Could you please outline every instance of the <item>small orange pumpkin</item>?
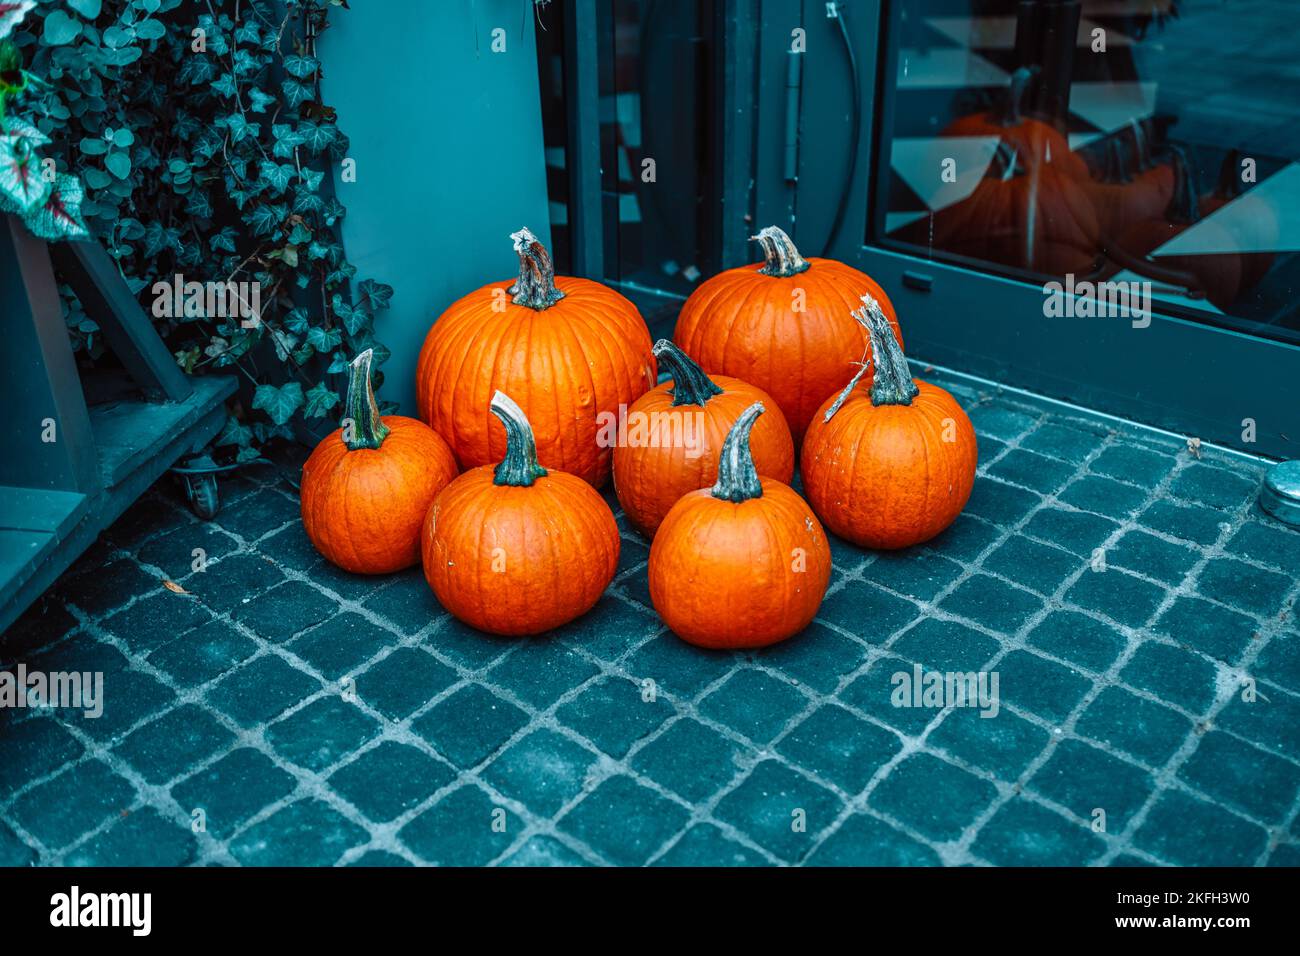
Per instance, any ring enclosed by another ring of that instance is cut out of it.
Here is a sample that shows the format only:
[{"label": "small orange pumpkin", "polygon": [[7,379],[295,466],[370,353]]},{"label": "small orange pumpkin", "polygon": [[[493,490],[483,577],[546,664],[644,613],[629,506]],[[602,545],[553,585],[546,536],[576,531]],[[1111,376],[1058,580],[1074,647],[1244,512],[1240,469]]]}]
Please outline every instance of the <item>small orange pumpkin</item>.
[{"label": "small orange pumpkin", "polygon": [[754,403],[738,417],[723,445],[715,486],[686,493],[668,512],[652,544],[648,566],[650,596],[655,609],[674,632],[686,642],[706,648],[733,649],[767,646],[797,634],[812,621],[824,596],[831,572],[831,555],[825,533],[805,501],[784,483],[757,475],[749,443],[754,422],[764,410],[763,403]]},{"label": "small orange pumpkin", "polygon": [[620,549],[619,532],[610,508],[592,486],[575,476],[539,465],[532,429],[520,406],[498,390],[491,401],[490,410],[501,422],[508,438],[502,462],[469,470],[447,486],[430,507],[423,531],[423,565],[426,579],[440,602],[453,616],[482,631],[511,636],[533,635],[563,625],[591,609],[615,575]]},{"label": "small orange pumpkin", "polygon": [[404,416],[379,416],[370,377],[372,350],[366,349],[352,362],[344,425],[321,441],[303,466],[301,486],[301,512],[305,531],[318,552],[346,571],[363,574],[388,574],[420,562],[420,530],[433,499],[458,475],[455,459],[447,444],[425,424]]},{"label": "small orange pumpkin", "polygon": [[855,382],[825,403],[808,431],[800,463],[804,490],[815,511],[834,533],[862,546],[885,549],[902,548],[929,540],[947,527],[963,509],[973,489],[977,462],[977,439],[969,418],[951,395],[937,386],[911,378],[907,362],[879,305],[864,296],[864,307],[853,314],[869,331],[875,375],[869,388],[865,381]]},{"label": "small orange pumpkin", "polygon": [[597,444],[597,433],[603,418],[630,404],[655,384],[657,378],[649,333],[636,307],[619,293],[587,278],[555,276],[550,254],[527,228],[511,235],[521,265],[518,280],[489,283],[452,304],[431,328],[423,345],[417,368],[417,404],[420,416],[448,441],[463,469],[500,461],[505,450],[506,432],[485,409],[496,390],[516,397],[534,427],[540,463],[575,475],[599,488],[609,477],[611,449]]},{"label": "small orange pumpkin", "polygon": [[[712,485],[716,481],[721,447],[739,415],[755,402],[771,403],[771,398],[760,389],[729,376],[710,376],[671,342],[662,338],[653,348],[657,360],[673,377],[644,395],[628,411],[627,439],[618,443],[613,453],[613,475],[616,494],[633,527],[652,538],[668,511],[684,493]],[[756,423],[749,439],[757,473],[788,484],[794,472],[794,449],[789,429],[779,409],[774,407]]]},{"label": "small orange pumpkin", "polygon": [[892,318],[893,308],[883,290],[868,275],[835,260],[816,258],[804,260],[787,234],[771,225],[753,238],[762,244],[766,262],[729,269],[702,283],[682,306],[674,334],[674,342],[708,373],[731,376],[756,386],[771,396],[782,412],[798,445],[816,408],[830,394],[839,390],[854,376],[854,364],[847,356],[858,356],[868,344],[864,331],[847,316],[862,294],[871,294]]}]

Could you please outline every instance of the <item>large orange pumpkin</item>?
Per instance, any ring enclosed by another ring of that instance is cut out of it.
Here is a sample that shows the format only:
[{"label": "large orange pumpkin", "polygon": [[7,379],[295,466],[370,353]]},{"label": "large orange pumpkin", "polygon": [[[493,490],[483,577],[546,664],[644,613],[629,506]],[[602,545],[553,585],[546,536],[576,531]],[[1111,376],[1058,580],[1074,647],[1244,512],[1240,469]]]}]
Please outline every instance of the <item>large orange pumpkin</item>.
[{"label": "large orange pumpkin", "polygon": [[417,369],[417,402],[420,416],[448,441],[463,469],[499,461],[505,450],[505,430],[485,409],[497,389],[515,397],[533,424],[540,462],[601,486],[609,477],[611,448],[598,445],[597,434],[605,414],[615,415],[655,384],[656,372],[649,333],[636,307],[620,294],[596,282],[581,278],[555,276],[549,253],[526,228],[511,235],[521,263],[518,280],[489,283],[452,304],[433,325],[423,345]]},{"label": "large orange pumpkin", "polygon": [[[756,402],[771,403],[771,397],[754,386],[727,376],[708,377],[702,369],[666,338],[654,346],[655,357],[673,378],[646,393],[629,409],[626,441],[620,441],[613,454],[613,479],[618,498],[633,527],[652,538],[668,511],[684,493],[712,485],[717,479],[719,455],[726,436],[742,412]],[[755,424],[749,440],[757,473],[788,484],[794,472],[794,450],[790,431],[779,409],[774,407]]]},{"label": "large orange pumpkin", "polygon": [[321,441],[304,464],[301,483],[301,512],[305,531],[316,549],[331,562],[353,573],[384,574],[414,565],[420,561],[420,529],[434,497],[458,474],[455,459],[448,445],[425,424],[404,416],[379,416],[370,379],[372,350],[366,349],[352,362],[344,425]]},{"label": "large orange pumpkin", "polygon": [[929,540],[950,525],[965,505],[973,488],[977,462],[977,439],[969,418],[951,395],[937,386],[911,378],[908,363],[877,303],[864,297],[864,307],[854,314],[870,333],[876,370],[871,385],[862,380],[829,399],[815,417],[806,437],[801,463],[804,491],[816,512],[833,532],[861,546],[885,549],[902,548]]},{"label": "large orange pumpkin", "polygon": [[755,402],[737,419],[723,446],[715,486],[686,493],[668,512],[652,544],[648,570],[651,601],[662,618],[682,640],[707,648],[737,649],[770,645],[802,631],[816,615],[830,578],[831,556],[826,535],[805,501],[784,483],[758,476],[749,447],[750,430],[765,406]]},{"label": "large orange pumpkin", "polygon": [[461,475],[436,498],[425,521],[422,546],[425,577],[440,602],[455,617],[480,630],[503,635],[532,635],[563,625],[591,609],[612,579],[618,562],[620,539],[613,515],[602,497],[579,477],[540,466],[531,428],[520,406],[499,391],[491,400],[491,412],[500,420],[508,437],[503,459],[495,466],[480,466]]},{"label": "large orange pumpkin", "polygon": [[814,411],[828,395],[843,387],[855,374],[854,360],[868,344],[865,334],[847,315],[863,293],[873,295],[892,318],[893,309],[882,289],[868,275],[835,260],[816,258],[805,260],[783,230],[769,225],[754,238],[762,244],[766,261],[727,270],[702,283],[682,305],[674,335],[675,343],[708,373],[732,376],[768,392],[782,412],[798,445]]},{"label": "large orange pumpkin", "polygon": [[1131,149],[1117,137],[1108,141],[1096,175],[1085,183],[1085,189],[1093,202],[1101,235],[1113,237],[1121,234],[1132,222],[1158,215],[1168,205],[1174,191],[1174,167],[1170,164],[1146,163],[1140,143],[1135,143]]}]

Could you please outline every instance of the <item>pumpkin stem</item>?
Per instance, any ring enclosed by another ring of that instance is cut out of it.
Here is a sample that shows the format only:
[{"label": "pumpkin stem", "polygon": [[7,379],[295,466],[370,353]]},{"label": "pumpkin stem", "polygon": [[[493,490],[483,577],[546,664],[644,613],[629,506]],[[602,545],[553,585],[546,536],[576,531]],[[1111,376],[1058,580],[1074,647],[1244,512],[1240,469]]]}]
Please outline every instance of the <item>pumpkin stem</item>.
[{"label": "pumpkin stem", "polygon": [[702,406],[712,397],[722,394],[723,390],[712,381],[699,365],[668,339],[659,339],[652,350],[661,367],[666,369],[673,381],[671,392],[674,406],[685,405]]},{"label": "pumpkin stem", "polygon": [[556,287],[553,262],[545,246],[525,227],[510,235],[520,260],[520,272],[516,282],[509,290],[515,304],[542,311],[556,304],[565,294]]},{"label": "pumpkin stem", "polygon": [[919,390],[912,379],[907,361],[895,335],[892,326],[874,298],[869,295],[862,295],[864,306],[852,313],[855,319],[868,330],[875,370],[871,391],[872,405],[910,405]]},{"label": "pumpkin stem", "polygon": [[530,424],[522,409],[510,398],[498,389],[490,402],[490,409],[503,424],[507,434],[507,446],[504,458],[494,469],[494,484],[501,486],[530,487],[538,478],[547,475],[547,470],[538,463],[534,435]]},{"label": "pumpkin stem", "polygon": [[765,258],[765,265],[758,270],[760,274],[776,277],[789,277],[806,271],[811,266],[801,255],[788,235],[778,227],[774,225],[763,228],[756,236],[751,237],[751,241],[758,241],[762,246]]},{"label": "pumpkin stem", "polygon": [[1029,85],[1037,71],[1037,67],[1028,67],[1022,66],[1013,72],[1010,78],[1006,98],[998,120],[1000,125],[1004,127],[1016,126],[1021,123],[1024,101]]},{"label": "pumpkin stem", "polygon": [[349,430],[344,430],[345,443],[350,450],[367,449],[378,449],[391,431],[382,421],[373,390],[370,371],[373,357],[373,349],[366,349],[352,361],[346,403],[346,418],[351,420],[351,437],[347,438]]},{"label": "pumpkin stem", "polygon": [[763,492],[753,459],[750,444],[750,435],[754,422],[766,409],[760,401],[750,406],[741,414],[728,432],[721,450],[717,480],[711,491],[713,497],[737,503],[761,497]]},{"label": "pumpkin stem", "polygon": [[1174,193],[1166,210],[1165,216],[1170,222],[1184,225],[1197,222],[1200,218],[1199,203],[1191,181],[1189,165],[1185,150],[1180,146],[1173,144],[1170,148],[1175,179]]}]

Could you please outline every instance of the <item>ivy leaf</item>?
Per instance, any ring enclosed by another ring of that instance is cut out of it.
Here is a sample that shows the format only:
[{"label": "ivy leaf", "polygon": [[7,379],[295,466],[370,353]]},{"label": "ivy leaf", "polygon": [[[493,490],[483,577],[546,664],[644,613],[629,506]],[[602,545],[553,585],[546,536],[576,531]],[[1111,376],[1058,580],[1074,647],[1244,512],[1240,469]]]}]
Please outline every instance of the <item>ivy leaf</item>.
[{"label": "ivy leaf", "polygon": [[260,168],[260,180],[270,186],[277,195],[284,192],[288,188],[295,170],[292,164],[277,164],[269,160],[264,160]]},{"label": "ivy leaf", "polygon": [[272,234],[278,227],[283,217],[283,208],[267,204],[259,204],[245,220],[255,236],[266,236]]},{"label": "ivy leaf", "polygon": [[275,103],[275,98],[254,86],[247,91],[250,99],[250,111],[257,113],[266,113],[267,107]]},{"label": "ivy leaf", "polygon": [[296,109],[314,96],[314,91],[309,87],[291,78],[287,78],[281,82],[281,89],[288,105],[292,109]]},{"label": "ivy leaf", "polygon": [[323,382],[319,382],[306,393],[306,403],[304,411],[305,417],[312,418],[321,417],[327,414],[340,400],[339,395],[333,390],[327,387]]},{"label": "ivy leaf", "polygon": [[320,124],[308,121],[303,123],[300,128],[300,133],[303,143],[314,153],[320,152],[332,143],[337,135],[337,128],[329,124]]},{"label": "ivy leaf", "polygon": [[298,334],[302,334],[308,331],[309,319],[306,309],[300,307],[296,307],[284,315],[283,324],[292,332]]},{"label": "ivy leaf", "polygon": [[236,233],[233,227],[226,226],[210,238],[209,243],[209,247],[214,251],[223,251],[231,253],[235,253],[236,249],[235,241]]},{"label": "ivy leaf", "polygon": [[254,392],[253,407],[265,411],[275,425],[285,425],[304,403],[304,394],[301,384],[297,382],[290,382],[278,388],[268,384],[258,385]]},{"label": "ivy leaf", "polygon": [[287,73],[299,79],[306,79],[315,73],[319,65],[318,60],[313,57],[298,55],[291,55],[284,58],[283,65]]},{"label": "ivy leaf", "polygon": [[305,188],[313,194],[319,189],[324,177],[324,172],[305,168],[301,170],[300,178]]},{"label": "ivy leaf", "polygon": [[34,235],[50,241],[87,238],[90,234],[81,216],[81,204],[85,196],[82,185],[77,177],[67,174],[59,174],[42,205],[26,216],[25,222]]},{"label": "ivy leaf", "polygon": [[242,447],[248,446],[252,440],[252,429],[232,415],[228,417],[222,431],[214,441],[214,445],[219,446],[236,445]]},{"label": "ivy leaf", "polygon": [[307,335],[307,342],[320,353],[328,353],[342,344],[342,335],[338,329],[328,329],[318,326],[309,328]]},{"label": "ivy leaf", "polygon": [[377,282],[371,279],[365,279],[359,286],[361,296],[368,301],[371,308],[375,310],[388,308],[394,291],[392,286]]}]

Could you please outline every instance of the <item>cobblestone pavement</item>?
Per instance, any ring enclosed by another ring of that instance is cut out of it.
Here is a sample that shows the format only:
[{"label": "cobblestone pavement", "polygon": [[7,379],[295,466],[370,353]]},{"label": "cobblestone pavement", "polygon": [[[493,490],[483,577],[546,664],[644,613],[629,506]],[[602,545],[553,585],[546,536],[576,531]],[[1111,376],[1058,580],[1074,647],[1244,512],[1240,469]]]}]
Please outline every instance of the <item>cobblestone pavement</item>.
[{"label": "cobblestone pavement", "polygon": [[[503,640],[465,629],[442,612],[417,570],[378,580],[350,576],[322,562],[303,537],[293,490],[270,468],[224,482],[224,509],[210,524],[192,517],[168,479],[139,501],[0,643],[0,661],[38,671],[103,671],[106,705],[99,720],[60,711],[0,710],[0,864],[1194,864],[1300,864],[1295,824],[1300,783],[1300,634],[1292,611],[1300,584],[1300,536],[1267,519],[1253,503],[1262,467],[1212,450],[1196,461],[1178,441],[1027,399],[948,384],[970,410],[980,436],[981,474],[966,514],[928,547],[877,555],[834,541],[835,572],[820,617],[804,634],[764,653],[708,653],[689,647],[664,630],[648,604],[645,544],[624,522],[619,577],[592,613],[549,637]],[[934,671],[997,671],[1002,707],[992,720],[972,708],[894,708],[891,677],[917,664]]]}]

